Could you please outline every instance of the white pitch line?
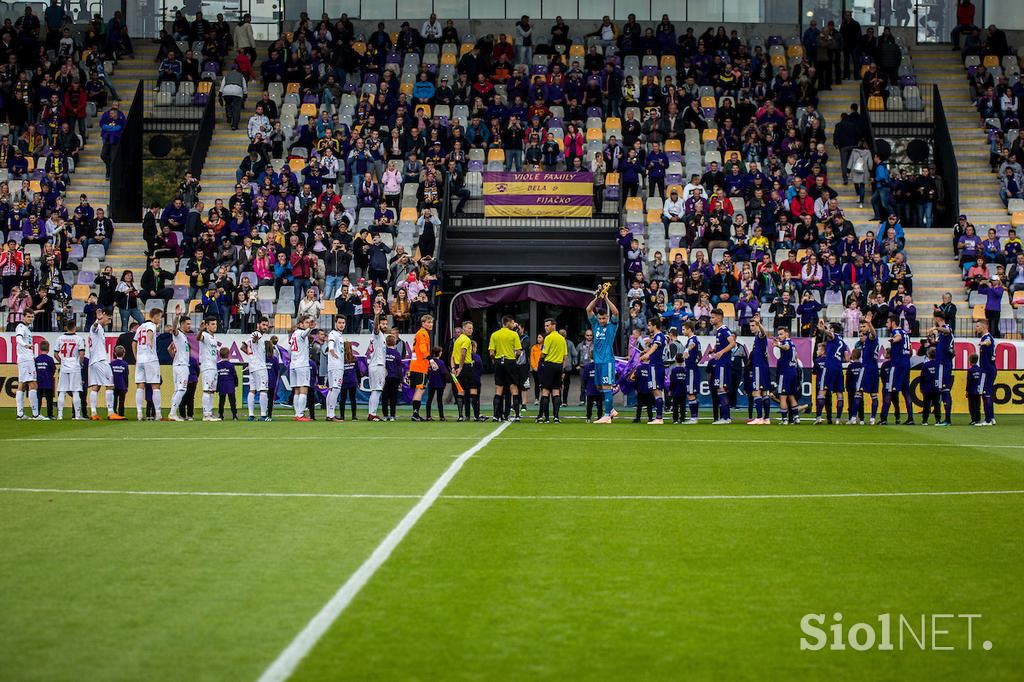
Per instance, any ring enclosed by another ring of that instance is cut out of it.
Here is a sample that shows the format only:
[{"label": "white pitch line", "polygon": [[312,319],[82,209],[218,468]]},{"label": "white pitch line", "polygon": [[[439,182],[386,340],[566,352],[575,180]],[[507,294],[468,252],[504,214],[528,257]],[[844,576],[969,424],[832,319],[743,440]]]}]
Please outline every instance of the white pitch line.
[{"label": "white pitch line", "polygon": [[[738,438],[731,443],[736,445],[755,444],[788,445],[812,445],[834,447],[921,447],[1003,449],[1024,449],[1024,445],[990,445],[931,442],[909,442],[891,441],[883,442],[861,441],[834,442],[825,440],[755,439]],[[614,436],[614,442],[662,442],[682,444],[697,443],[727,443],[726,439],[699,439],[684,437],[670,438],[624,437]],[[610,438],[567,436],[529,436],[504,438],[502,442],[521,441],[588,441],[608,443]]]},{"label": "white pitch line", "polygon": [[[738,438],[734,444],[801,445],[826,445],[830,448],[843,447],[861,448],[866,447],[924,447],[966,449],[1001,449],[1024,450],[1024,445],[944,443],[940,442],[862,441],[830,442],[826,440],[752,439]],[[0,443],[9,442],[137,442],[139,438],[127,436],[115,436],[79,437],[71,435],[65,437],[28,437],[0,438]],[[400,436],[369,434],[348,434],[341,431],[333,435],[288,436],[287,441],[360,440],[385,440],[410,441],[410,436]],[[152,437],[146,436],[144,441],[266,441],[266,436],[165,436]],[[725,443],[725,439],[701,438],[687,438],[623,437],[615,436],[614,442],[677,443]],[[607,437],[547,436],[515,436],[504,438],[504,442],[521,441],[526,442],[563,441],[584,442],[610,442]],[[450,436],[416,436],[415,441],[443,441],[476,440],[477,436],[454,435]]]},{"label": "white pitch line", "polygon": [[[109,436],[79,437],[70,433],[67,437],[20,437],[0,439],[0,443],[7,442],[66,442],[70,441],[103,442],[125,441],[138,442],[140,438],[131,436]],[[367,434],[348,434],[343,431],[331,435],[299,436],[287,436],[286,441],[354,440],[393,440],[410,441],[410,436]],[[267,441],[267,436],[158,436],[146,436],[142,440],[147,441]],[[480,436],[464,435],[453,435],[451,436],[416,436],[415,441],[434,441],[477,440]]]},{"label": "white pitch line", "polygon": [[[965,491],[899,491],[816,493],[752,494],[665,495],[509,495],[497,494],[491,495],[439,494],[437,498],[449,500],[472,500],[575,501],[652,501],[751,500],[880,497],[926,497],[959,496],[1024,495],[1024,490],[969,490]],[[341,499],[424,499],[422,495],[393,493],[312,493],[290,492],[232,492],[210,491],[155,491],[80,489],[0,487],[0,493],[31,493],[54,494],[205,497],[257,498],[318,498]]]},{"label": "white pitch line", "polygon": [[382,493],[312,493],[290,492],[241,492],[219,491],[153,491],[131,490],[81,489],[0,487],[0,493],[33,493],[56,494],[149,496],[195,497],[223,497],[246,498],[254,497],[273,498],[323,498],[346,499],[418,499],[423,496],[416,494]]},{"label": "white pitch line", "polygon": [[829,498],[894,497],[972,496],[977,495],[1024,495],[1024,490],[977,490],[975,491],[933,491],[821,493],[708,495],[540,495],[536,496],[524,495],[445,495],[442,499],[481,500],[570,500],[585,501],[589,500],[606,501],[665,501],[740,500],[806,499]]},{"label": "white pitch line", "polygon": [[394,550],[439,497],[450,482],[471,457],[486,446],[509,426],[510,422],[504,422],[459,456],[441,475],[413,507],[380,543],[362,565],[357,569],[261,675],[258,682],[281,682],[289,678],[298,665],[385,562]]}]

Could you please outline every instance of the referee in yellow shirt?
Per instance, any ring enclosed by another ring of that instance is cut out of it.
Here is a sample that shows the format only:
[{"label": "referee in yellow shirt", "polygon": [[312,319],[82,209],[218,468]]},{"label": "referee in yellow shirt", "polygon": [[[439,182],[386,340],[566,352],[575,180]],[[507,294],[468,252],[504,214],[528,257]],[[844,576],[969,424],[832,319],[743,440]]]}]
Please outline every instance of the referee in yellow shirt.
[{"label": "referee in yellow shirt", "polygon": [[472,348],[473,321],[465,321],[462,325],[462,333],[453,341],[451,360],[451,372],[454,379],[454,397],[459,413],[458,421],[471,421],[470,412],[479,391],[479,385],[476,381],[473,369]]},{"label": "referee in yellow shirt", "polygon": [[[563,366],[567,351],[567,344],[565,338],[559,333],[554,319],[549,318],[544,321],[545,335],[541,351],[541,359],[538,373],[541,389],[540,408],[536,419],[536,423],[560,423],[559,414],[561,402],[560,396],[563,378]],[[550,405],[553,401],[553,419],[550,415]]]},{"label": "referee in yellow shirt", "polygon": [[515,324],[514,317],[506,315],[502,319],[502,327],[491,335],[488,348],[489,354],[494,364],[495,395],[493,402],[493,412],[492,421],[497,422],[512,418],[510,414],[505,414],[504,403],[504,391],[509,390],[512,396],[512,402],[515,414],[514,420],[519,421],[521,410],[521,397],[519,393],[518,377],[516,359],[522,352],[522,345],[520,337],[512,328]]}]

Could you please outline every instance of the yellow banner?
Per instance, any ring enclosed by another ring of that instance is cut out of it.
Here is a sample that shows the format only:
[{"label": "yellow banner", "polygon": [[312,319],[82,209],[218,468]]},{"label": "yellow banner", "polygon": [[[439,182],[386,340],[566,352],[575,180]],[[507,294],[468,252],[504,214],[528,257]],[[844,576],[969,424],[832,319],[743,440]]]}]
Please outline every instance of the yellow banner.
[{"label": "yellow banner", "polygon": [[485,217],[550,217],[555,214],[559,217],[588,218],[593,216],[593,206],[560,206],[556,208],[549,206],[505,205],[497,206],[485,206],[484,213]]},{"label": "yellow banner", "polygon": [[594,189],[593,182],[582,182],[539,181],[535,182],[483,182],[483,195],[507,194],[512,195],[536,195],[540,194],[555,195],[571,195],[592,196]]}]

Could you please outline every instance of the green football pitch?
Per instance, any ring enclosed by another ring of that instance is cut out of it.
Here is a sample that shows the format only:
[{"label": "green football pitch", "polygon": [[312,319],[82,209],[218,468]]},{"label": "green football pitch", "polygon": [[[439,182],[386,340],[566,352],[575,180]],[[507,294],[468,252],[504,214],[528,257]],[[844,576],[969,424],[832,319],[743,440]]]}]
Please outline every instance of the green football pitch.
[{"label": "green football pitch", "polygon": [[[1024,660],[1024,418],[1003,417],[995,428],[936,427],[588,425],[575,418],[560,425],[306,423],[18,423],[4,410],[0,442],[0,680],[369,680],[845,680],[1020,680]],[[800,648],[818,641],[800,626],[806,614],[818,614],[827,645],[817,651]],[[833,624],[841,642],[877,640],[868,651],[834,649]],[[880,647],[883,614],[890,614],[892,652]]]}]

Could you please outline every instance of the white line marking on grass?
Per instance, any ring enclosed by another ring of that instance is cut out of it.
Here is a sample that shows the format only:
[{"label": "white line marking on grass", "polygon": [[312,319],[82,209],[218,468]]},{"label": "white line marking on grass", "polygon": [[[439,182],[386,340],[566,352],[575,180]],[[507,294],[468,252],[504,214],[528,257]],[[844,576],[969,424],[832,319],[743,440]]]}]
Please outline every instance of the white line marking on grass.
[{"label": "white line marking on grass", "polygon": [[[910,442],[892,441],[882,442],[860,441],[836,442],[826,440],[756,439],[739,438],[730,442],[735,445],[756,444],[787,445],[826,445],[830,448],[839,447],[909,447],[970,448],[995,449],[1024,449],[1024,445],[1003,445],[927,442]],[[705,438],[701,439],[687,438],[623,437],[616,436],[613,442],[664,442],[681,444],[686,443],[726,443],[726,438],[717,439]],[[506,442],[517,441],[578,441],[609,442],[608,438],[568,436],[553,436],[536,436],[508,437],[502,440]]]},{"label": "white line marking on grass", "polygon": [[606,501],[659,501],[744,500],[802,499],[831,498],[890,497],[980,496],[985,495],[1024,495],[1024,490],[989,490],[987,491],[941,491],[818,493],[710,495],[540,495],[536,496],[524,495],[444,495],[443,499],[472,500],[570,500],[585,501],[589,500]]},{"label": "white line marking on grass", "polygon": [[217,491],[151,491],[129,490],[39,488],[38,488],[0,487],[0,493],[34,493],[57,494],[102,495],[154,496],[187,497],[191,496],[202,497],[228,497],[303,498],[371,499],[418,499],[423,496],[416,494],[382,493],[312,493],[290,492],[239,492]]},{"label": "white line marking on grass", "polygon": [[[21,437],[0,439],[0,442],[44,442],[91,441],[100,442],[123,441],[138,442],[139,436],[112,436],[80,437],[76,435],[70,434],[65,437]],[[336,434],[309,436],[287,436],[286,441],[355,440],[393,440],[410,441],[410,436],[400,436],[373,434],[349,434],[339,430]],[[267,436],[198,436],[194,437],[182,436],[155,437],[145,436],[143,440],[150,441],[267,441]],[[451,436],[416,436],[415,441],[440,441],[477,440],[479,436],[463,435],[453,435]]]},{"label": "white line marking on grass", "polygon": [[263,673],[258,682],[279,682],[287,679],[298,665],[359,593],[409,532],[438,498],[453,478],[473,455],[485,447],[508,427],[511,422],[504,422],[459,456],[441,475],[413,507],[379,544],[370,556],[350,577]]},{"label": "white line marking on grass", "polygon": [[[738,494],[676,495],[510,495],[496,494],[492,495],[438,494],[434,498],[454,500],[525,500],[548,501],[569,500],[586,501],[590,500],[607,501],[651,501],[752,500],[881,497],[920,497],[1024,495],[1024,490],[969,490],[965,491],[919,491],[901,492],[897,491],[829,493]],[[386,499],[426,499],[426,495],[390,493],[312,493],[290,492],[230,492],[208,491],[151,491],[0,487],[0,493],[31,493],[56,494],[198,497],[273,498]],[[452,463],[461,466],[468,457],[462,455],[463,463]]]}]

